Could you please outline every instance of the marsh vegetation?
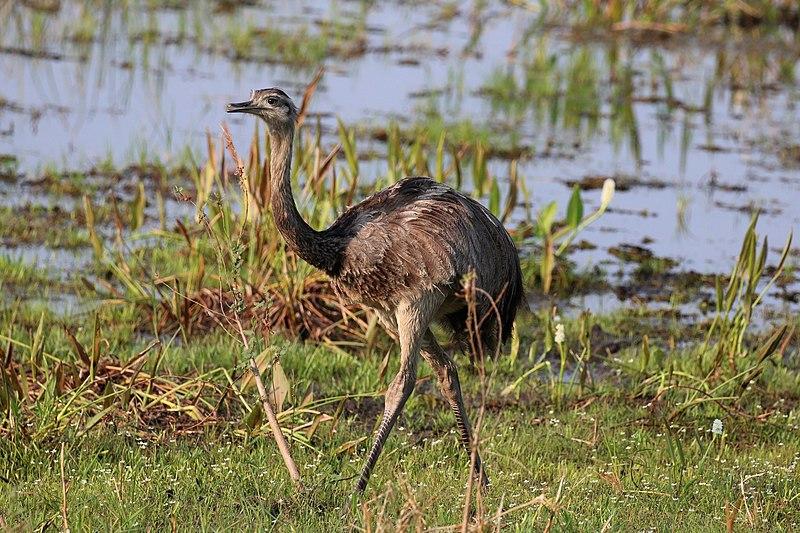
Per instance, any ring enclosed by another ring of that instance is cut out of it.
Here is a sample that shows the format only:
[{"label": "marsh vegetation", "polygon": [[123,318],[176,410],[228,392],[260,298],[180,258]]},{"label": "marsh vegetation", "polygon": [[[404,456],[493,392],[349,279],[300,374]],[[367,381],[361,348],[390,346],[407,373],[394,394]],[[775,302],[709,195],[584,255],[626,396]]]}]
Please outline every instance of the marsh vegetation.
[{"label": "marsh vegetation", "polygon": [[[35,529],[418,529],[609,530],[796,530],[800,525],[800,394],[798,249],[791,236],[800,218],[800,156],[797,7],[792,2],[509,2],[341,3],[69,1],[10,2],[0,5],[0,429],[0,529]],[[463,373],[462,385],[479,422],[480,448],[493,478],[488,495],[473,494],[464,514],[468,474],[449,411],[426,368],[362,500],[350,499],[350,489],[382,409],[381,396],[395,370],[397,347],[366,310],[339,302],[324,277],[285,249],[266,206],[269,148],[262,129],[247,120],[229,123],[244,168],[238,170],[219,132],[225,104],[251,86],[281,85],[306,102],[295,144],[293,183],[301,212],[314,228],[328,226],[346,207],[407,175],[425,174],[475,196],[506,224],[520,250],[530,311],[521,315],[505,356]],[[296,493],[270,434],[247,361],[256,358],[307,489]]]}]

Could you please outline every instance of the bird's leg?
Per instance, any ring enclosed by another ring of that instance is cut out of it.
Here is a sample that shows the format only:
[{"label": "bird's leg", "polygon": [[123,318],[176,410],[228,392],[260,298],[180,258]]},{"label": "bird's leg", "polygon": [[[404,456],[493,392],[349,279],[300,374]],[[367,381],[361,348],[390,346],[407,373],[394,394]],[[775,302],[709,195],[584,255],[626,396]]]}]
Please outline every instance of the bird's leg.
[{"label": "bird's leg", "polygon": [[420,343],[423,333],[427,330],[432,314],[432,302],[423,300],[412,304],[401,304],[397,309],[395,323],[401,349],[400,368],[395,378],[389,386],[385,395],[385,404],[383,418],[375,436],[375,440],[363,468],[356,486],[356,491],[363,492],[366,486],[372,470],[382,450],[384,444],[407,400],[410,396],[415,386]]},{"label": "bird's leg", "polygon": [[[473,444],[471,428],[462,396],[456,365],[441,347],[429,329],[423,337],[421,352],[422,356],[430,365],[436,374],[441,392],[454,413],[461,440],[469,458],[472,458]],[[488,487],[489,480],[483,468],[479,453],[476,448],[475,454],[474,474],[480,478],[481,485],[484,492]]]},{"label": "bird's leg", "polygon": [[398,340],[398,336],[397,323],[395,315],[384,310],[380,309],[373,309],[377,316],[380,323],[384,328],[389,335],[396,341]]}]

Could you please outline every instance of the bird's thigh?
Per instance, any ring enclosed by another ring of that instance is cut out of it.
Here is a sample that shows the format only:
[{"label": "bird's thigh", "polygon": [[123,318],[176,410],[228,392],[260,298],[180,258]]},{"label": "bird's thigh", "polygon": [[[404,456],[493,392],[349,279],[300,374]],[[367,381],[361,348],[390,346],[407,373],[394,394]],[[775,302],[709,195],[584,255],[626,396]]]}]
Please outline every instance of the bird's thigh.
[{"label": "bird's thigh", "polygon": [[381,309],[373,309],[376,314],[379,321],[386,330],[391,335],[396,339],[398,335],[398,331],[396,318],[394,314],[385,310]]}]

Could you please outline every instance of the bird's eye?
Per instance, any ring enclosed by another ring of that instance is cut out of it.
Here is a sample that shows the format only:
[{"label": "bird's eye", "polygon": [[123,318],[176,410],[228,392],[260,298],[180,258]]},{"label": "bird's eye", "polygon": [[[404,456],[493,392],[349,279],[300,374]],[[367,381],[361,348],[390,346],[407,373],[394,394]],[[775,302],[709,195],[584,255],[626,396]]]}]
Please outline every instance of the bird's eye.
[{"label": "bird's eye", "polygon": [[273,106],[277,104],[278,102],[277,98],[273,97],[269,97],[267,100],[267,102],[268,104]]}]

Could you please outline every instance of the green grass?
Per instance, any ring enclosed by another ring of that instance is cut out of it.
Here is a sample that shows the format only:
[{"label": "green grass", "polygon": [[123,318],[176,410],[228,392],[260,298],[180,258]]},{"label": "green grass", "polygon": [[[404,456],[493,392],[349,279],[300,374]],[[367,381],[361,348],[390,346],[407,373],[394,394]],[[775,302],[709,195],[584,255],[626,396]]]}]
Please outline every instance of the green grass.
[{"label": "green grass", "polygon": [[[382,455],[362,503],[351,500],[351,478],[358,470],[369,440],[348,446],[371,432],[378,419],[379,399],[349,400],[337,423],[323,422],[311,441],[314,450],[296,444],[292,447],[308,491],[296,495],[270,436],[250,434],[236,417],[206,426],[198,433],[170,432],[168,427],[141,428],[122,419],[80,437],[73,428],[37,443],[5,438],[0,445],[0,454],[9,459],[0,469],[0,513],[7,524],[22,529],[61,525],[62,485],[59,463],[62,442],[64,447],[67,519],[72,530],[168,528],[174,523],[181,529],[278,528],[298,531],[331,530],[381,523],[392,529],[404,522],[434,527],[461,523],[467,457],[457,443],[451,414],[436,391],[425,368],[415,393]],[[551,518],[557,531],[601,530],[607,523],[615,530],[673,530],[719,531],[725,527],[725,506],[740,507],[737,525],[763,531],[792,530],[800,526],[797,501],[800,496],[800,443],[797,412],[787,404],[757,423],[723,416],[725,438],[711,435],[712,417],[664,423],[657,407],[607,388],[563,409],[554,408],[538,383],[526,384],[519,401],[490,392],[480,445],[493,483],[486,499],[487,520],[492,520],[498,508],[509,509],[544,495],[552,510],[534,503],[503,517],[503,525],[517,531],[541,530]],[[318,397],[380,390],[388,379],[377,376],[381,357],[352,357],[318,346],[280,341],[287,375],[298,390],[314,387]],[[186,371],[186,366],[229,365],[233,342],[200,338],[194,344],[174,349],[164,367]],[[478,377],[466,371],[461,371],[472,414],[477,410]],[[519,371],[501,362],[498,386]]]},{"label": "green grass", "polygon": [[[306,491],[296,494],[267,429],[249,412],[257,402],[253,386],[223,376],[241,376],[244,352],[238,340],[219,331],[187,337],[161,335],[162,349],[149,351],[133,376],[138,386],[102,369],[136,359],[154,335],[136,327],[143,308],[124,301],[103,304],[95,315],[62,319],[36,304],[23,304],[0,313],[2,345],[13,349],[12,364],[3,366],[0,404],[3,408],[0,477],[0,518],[12,528],[27,530],[68,524],[72,530],[171,528],[199,529],[270,528],[304,531],[378,528],[401,529],[458,525],[461,521],[468,462],[457,441],[452,415],[436,389],[428,367],[422,367],[417,387],[387,445],[364,497],[352,498],[351,487],[381,414],[381,395],[397,366],[397,346],[383,336],[370,348],[346,351],[332,345],[271,338],[269,353],[281,359],[289,390],[279,418],[293,440],[292,452],[301,470]],[[513,530],[673,530],[719,531],[729,519],[739,528],[769,531],[794,530],[800,523],[800,440],[798,415],[800,376],[789,352],[764,352],[768,365],[757,364],[742,388],[725,365],[703,380],[717,347],[730,347],[725,335],[707,350],[702,343],[708,326],[664,324],[629,309],[612,314],[564,319],[565,345],[553,344],[554,323],[547,311],[519,317],[519,347],[487,368],[491,378],[485,396],[477,373],[462,363],[462,384],[473,420],[484,405],[479,444],[493,485],[473,518],[475,527],[491,527],[500,513],[502,525]],[[773,342],[762,334],[747,334],[741,349],[740,371]],[[23,376],[36,393],[21,400],[12,375]],[[755,234],[749,231],[739,262],[754,257]],[[716,318],[717,331],[735,330],[736,319]],[[718,417],[724,425],[722,436],[710,431]],[[202,417],[191,417],[190,405],[200,405]],[[560,367],[558,352],[563,347],[566,364]],[[706,391],[699,402],[694,390]],[[158,383],[152,395],[148,383]]]},{"label": "green grass", "polygon": [[50,281],[50,277],[45,269],[33,266],[20,259],[15,259],[6,255],[0,255],[0,284],[31,285],[45,284]]},{"label": "green grass", "polygon": [[[88,245],[88,240],[74,213],[55,208],[50,208],[39,205],[27,205],[19,207],[12,207],[4,206],[0,207],[0,241],[7,246],[32,245],[45,245],[52,248],[77,248]],[[27,220],[26,225],[20,226],[19,220]]]}]

